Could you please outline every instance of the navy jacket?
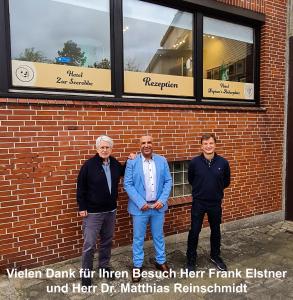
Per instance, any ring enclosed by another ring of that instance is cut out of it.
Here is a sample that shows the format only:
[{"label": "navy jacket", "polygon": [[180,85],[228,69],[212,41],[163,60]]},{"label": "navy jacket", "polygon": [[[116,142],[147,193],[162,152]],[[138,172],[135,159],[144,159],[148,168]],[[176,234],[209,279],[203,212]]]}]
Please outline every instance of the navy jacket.
[{"label": "navy jacket", "polygon": [[216,154],[210,162],[202,154],[192,159],[189,165],[188,172],[188,180],[192,187],[192,195],[194,200],[204,201],[209,202],[220,202],[224,195],[224,189],[229,186],[230,182],[230,169],[228,161],[222,157]]},{"label": "navy jacket", "polygon": [[85,162],[81,168],[78,176],[77,183],[77,202],[79,207],[79,211],[83,211],[86,210],[90,213],[105,212],[114,210],[117,206],[118,187],[120,176],[122,176],[124,172],[124,168],[115,158],[110,156],[110,165],[112,185],[110,194],[107,182],[107,178],[102,165],[102,160],[98,154],[97,154]]}]

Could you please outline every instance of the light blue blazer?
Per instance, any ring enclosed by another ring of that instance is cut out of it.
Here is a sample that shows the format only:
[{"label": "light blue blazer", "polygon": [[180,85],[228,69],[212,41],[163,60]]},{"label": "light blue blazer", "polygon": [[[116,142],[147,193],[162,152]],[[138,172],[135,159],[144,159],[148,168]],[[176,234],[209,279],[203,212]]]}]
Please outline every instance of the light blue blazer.
[{"label": "light blue blazer", "polygon": [[[128,160],[127,163],[124,178],[124,188],[129,196],[128,207],[128,212],[133,215],[141,215],[142,213],[141,209],[146,203],[146,195],[144,175],[143,170],[142,156],[140,153],[136,158],[132,160]],[[157,195],[156,200],[158,200],[164,205],[158,212],[163,212],[167,210],[168,206],[167,202],[169,197],[172,186],[172,180],[168,164],[165,158],[159,155],[153,154],[152,156],[155,163],[156,169],[156,181]]]}]

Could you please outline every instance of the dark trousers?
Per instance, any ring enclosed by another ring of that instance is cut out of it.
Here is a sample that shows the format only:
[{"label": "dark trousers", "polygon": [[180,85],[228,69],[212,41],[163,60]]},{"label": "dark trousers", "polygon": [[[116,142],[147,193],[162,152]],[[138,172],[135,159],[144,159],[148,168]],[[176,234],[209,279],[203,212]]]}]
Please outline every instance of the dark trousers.
[{"label": "dark trousers", "polygon": [[187,256],[187,260],[191,263],[195,263],[197,255],[197,250],[199,234],[201,230],[205,213],[207,213],[208,217],[209,224],[211,232],[210,239],[210,257],[216,257],[220,255],[221,235],[220,228],[222,213],[221,202],[213,203],[207,203],[200,201],[194,200],[192,204],[191,215],[191,228],[188,235]]},{"label": "dark trousers", "polygon": [[94,252],[95,254],[97,240],[98,236],[100,237],[99,248],[99,267],[109,267],[109,263],[111,255],[112,240],[113,238],[115,222],[116,211],[112,212],[109,212],[97,214],[88,214],[83,220],[83,231],[84,241],[82,255],[82,268],[92,270],[93,268]]}]

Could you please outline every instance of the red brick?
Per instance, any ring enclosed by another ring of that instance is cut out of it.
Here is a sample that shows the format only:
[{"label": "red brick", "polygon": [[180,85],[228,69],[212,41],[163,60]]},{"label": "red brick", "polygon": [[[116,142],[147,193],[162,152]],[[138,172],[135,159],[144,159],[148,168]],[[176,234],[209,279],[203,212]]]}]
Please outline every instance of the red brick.
[{"label": "red brick", "polygon": [[[200,152],[199,138],[202,132],[214,131],[219,138],[217,145],[219,153],[229,159],[231,164],[232,178],[231,187],[225,191],[223,218],[224,222],[280,210],[282,209],[282,173],[284,113],[285,66],[286,8],[285,1],[242,0],[217,0],[221,2],[249,9],[266,14],[266,22],[261,31],[261,76],[260,89],[262,110],[251,108],[240,108],[168,104],[123,104],[116,102],[110,103],[81,101],[26,99],[1,99],[0,168],[1,189],[0,194],[0,229],[1,239],[6,241],[3,250],[4,260],[0,264],[1,271],[6,266],[33,267],[59,261],[80,255],[82,244],[81,224],[83,219],[78,216],[75,193],[77,174],[83,162],[95,153],[95,140],[98,134],[107,133],[114,138],[114,155],[123,163],[129,153],[139,151],[139,137],[147,131],[153,135],[155,151],[164,155],[170,161],[190,159]],[[190,225],[190,197],[170,199],[170,208],[166,214],[165,234],[169,235],[187,231]],[[132,233],[131,219],[127,212],[127,197],[120,184],[114,246],[131,245]],[[146,237],[150,240],[150,231]],[[203,225],[208,225],[206,218]]]}]

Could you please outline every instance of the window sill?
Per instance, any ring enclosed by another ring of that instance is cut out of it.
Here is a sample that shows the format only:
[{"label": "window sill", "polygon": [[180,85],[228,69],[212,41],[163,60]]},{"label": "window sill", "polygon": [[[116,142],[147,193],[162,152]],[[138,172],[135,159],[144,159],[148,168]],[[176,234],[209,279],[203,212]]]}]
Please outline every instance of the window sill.
[{"label": "window sill", "polygon": [[181,197],[178,197],[169,199],[168,203],[169,207],[177,206],[179,205],[188,204],[192,203],[192,196],[185,196]]},{"label": "window sill", "polygon": [[65,97],[62,99],[56,95],[56,98],[52,97],[49,97],[45,99],[39,98],[35,95],[14,95],[14,97],[10,94],[0,94],[0,104],[3,103],[7,104],[12,103],[23,104],[54,105],[75,106],[87,106],[116,107],[139,108],[173,109],[186,110],[186,109],[197,110],[213,110],[218,109],[216,110],[243,111],[254,111],[265,112],[266,108],[257,106],[257,105],[249,103],[244,104],[228,102],[210,103],[191,104],[181,103],[177,100],[176,102],[170,103],[154,102],[150,103],[146,102],[130,102],[134,100],[130,99],[128,103],[124,98],[120,103],[119,99],[108,99],[96,97],[95,99],[80,100],[80,97],[73,99],[66,99]]}]

